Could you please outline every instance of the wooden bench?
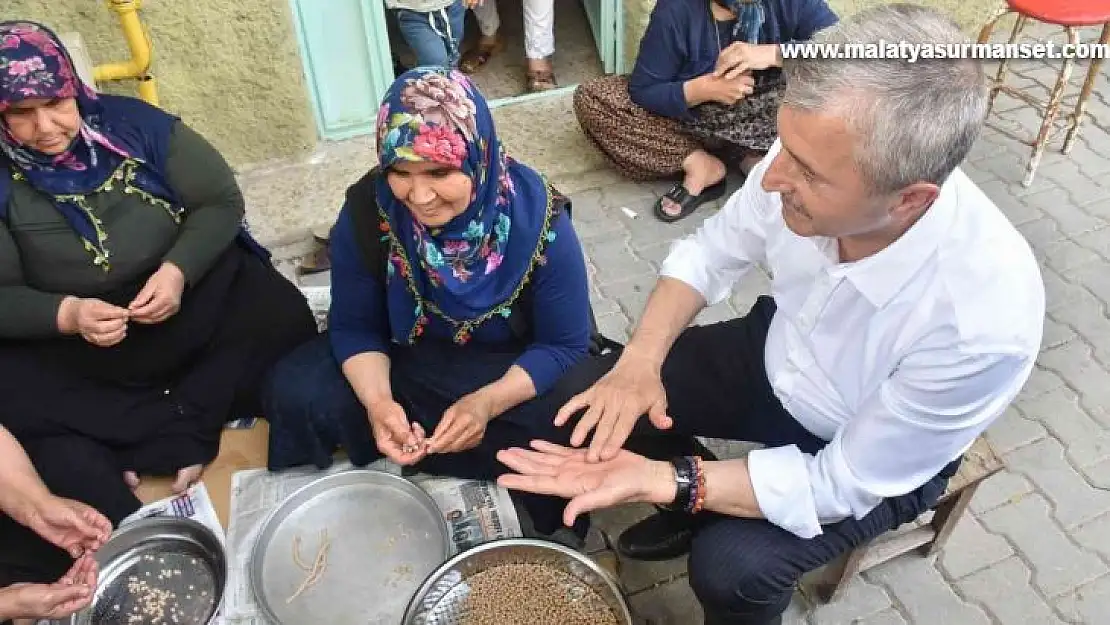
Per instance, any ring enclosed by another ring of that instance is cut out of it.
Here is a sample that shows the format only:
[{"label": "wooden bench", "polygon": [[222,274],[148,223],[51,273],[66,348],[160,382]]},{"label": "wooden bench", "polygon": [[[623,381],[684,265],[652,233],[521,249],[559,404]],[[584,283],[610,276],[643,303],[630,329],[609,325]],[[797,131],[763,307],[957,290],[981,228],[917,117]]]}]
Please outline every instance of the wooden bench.
[{"label": "wooden bench", "polygon": [[949,481],[946,491],[933,509],[931,519],[921,521],[904,529],[895,530],[855,549],[827,566],[813,586],[819,601],[824,604],[837,600],[849,583],[857,574],[900,555],[916,550],[923,556],[933,555],[942,549],[967,508],[976,490],[982,482],[1002,469],[1002,463],[985,438],[979,437],[966,454],[959,470]]}]

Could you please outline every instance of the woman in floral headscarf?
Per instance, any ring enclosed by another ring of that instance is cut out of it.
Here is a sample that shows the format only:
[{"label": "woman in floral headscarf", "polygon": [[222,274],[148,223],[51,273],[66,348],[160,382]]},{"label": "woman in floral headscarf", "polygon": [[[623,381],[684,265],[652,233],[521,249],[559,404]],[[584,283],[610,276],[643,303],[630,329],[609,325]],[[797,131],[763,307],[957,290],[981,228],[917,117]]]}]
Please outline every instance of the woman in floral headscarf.
[{"label": "woman in floral headscarf", "polygon": [[[559,387],[565,372],[587,355],[591,319],[584,257],[567,213],[569,202],[553,190],[537,172],[505,156],[484,99],[463,73],[422,67],[402,75],[387,92],[377,120],[379,166],[350,188],[331,237],[332,301],[328,334],[308,344],[277,365],[264,408],[271,425],[269,465],[272,470],[310,463],[327,468],[337,447],[343,447],[358,467],[385,456],[398,463],[434,473],[489,480],[506,470],[495,458],[496,451],[535,438],[559,439],[552,420],[568,390]],[[540,532],[549,533],[559,527],[561,501],[535,497],[527,502]]]},{"label": "woman in floral headscarf", "polygon": [[[143,474],[176,476],[174,490],[184,490],[217,455],[222,427],[231,418],[257,415],[257,387],[265,369],[285,351],[316,334],[315,322],[302,294],[270,266],[267,255],[242,229],[244,204],[232,172],[212,146],[175,117],[134,98],[96,94],[79,81],[68,53],[54,34],[41,24],[5,21],[0,28],[0,421],[18,438],[49,487],[59,495],[86,502],[117,523],[140,507],[132,489]],[[0,514],[0,583],[54,581],[68,568],[68,556]]]}]

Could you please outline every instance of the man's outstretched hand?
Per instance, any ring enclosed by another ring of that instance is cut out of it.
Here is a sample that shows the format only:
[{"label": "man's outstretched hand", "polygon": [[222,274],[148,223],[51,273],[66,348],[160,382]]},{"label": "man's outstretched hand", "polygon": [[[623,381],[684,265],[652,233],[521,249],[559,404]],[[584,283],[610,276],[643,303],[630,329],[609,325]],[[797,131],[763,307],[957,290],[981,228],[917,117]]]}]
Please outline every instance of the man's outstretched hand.
[{"label": "man's outstretched hand", "polygon": [[496,458],[516,473],[503,474],[497,482],[506,488],[538,494],[562,497],[570,500],[564,512],[563,521],[569,528],[580,514],[625,503],[646,502],[665,504],[674,500],[676,489],[673,468],[666,462],[653,461],[628,451],[618,449],[613,458],[599,462],[588,461],[586,450],[574,449],[543,441],[532,441],[532,450],[513,448],[499,452]]},{"label": "man's outstretched hand", "polygon": [[631,433],[640,416],[646,414],[653,425],[660,429],[669,429],[674,422],[666,413],[667,401],[659,365],[647,358],[641,357],[626,350],[611,371],[595,383],[592,387],[570,399],[557,414],[554,422],[556,426],[564,426],[576,412],[587,409],[573,430],[570,442],[573,447],[581,447],[592,429],[594,433],[586,458],[590,462],[614,460]]}]

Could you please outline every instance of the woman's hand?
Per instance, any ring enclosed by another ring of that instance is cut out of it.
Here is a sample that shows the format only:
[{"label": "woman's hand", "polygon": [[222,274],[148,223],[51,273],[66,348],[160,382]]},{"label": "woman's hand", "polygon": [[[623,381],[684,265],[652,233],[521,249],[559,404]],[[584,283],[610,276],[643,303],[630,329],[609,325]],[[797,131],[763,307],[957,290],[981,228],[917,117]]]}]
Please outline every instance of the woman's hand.
[{"label": "woman's hand", "polygon": [[126,309],[118,307],[98,299],[67,297],[61,303],[58,314],[58,329],[64,334],[78,334],[89,343],[101,347],[111,347],[122,341],[126,335],[129,313]]},{"label": "woman's hand", "polygon": [[674,500],[677,488],[673,470],[668,463],[651,460],[621,449],[612,459],[601,462],[592,462],[587,459],[585,450],[576,450],[543,441],[532,441],[533,451],[516,448],[501,451],[497,455],[498,460],[513,470],[516,474],[504,474],[498,480],[499,484],[510,489],[570,499],[562,517],[566,526],[571,526],[580,514],[625,503],[644,502],[667,504]]},{"label": "woman's hand", "polygon": [[53,584],[16,584],[0,589],[0,619],[59,619],[67,617],[89,606],[93,598],[97,581],[97,566],[92,557],[87,555],[78,559],[64,576]]},{"label": "woman's hand", "polygon": [[367,407],[372,431],[378,450],[392,461],[403,466],[415,464],[427,455],[427,447],[424,430],[418,422],[410,423],[402,406],[394,400],[390,399],[374,403]]},{"label": "woman's hand", "polygon": [[173,315],[179,310],[183,291],[185,286],[185,277],[182,271],[175,265],[169,262],[165,262],[150,277],[143,288],[128,306],[132,319],[139,323],[150,324],[161,323]]},{"label": "woman's hand", "polygon": [[494,417],[494,409],[492,401],[481,391],[463,397],[445,411],[428,445],[428,451],[432,453],[447,453],[465,451],[478,445],[482,439],[489,421]]},{"label": "woman's hand", "polygon": [[48,542],[67,551],[74,559],[98,549],[106,542],[112,531],[112,525],[106,517],[92,507],[80,502],[60,497],[49,495],[41,501],[30,506],[19,521]]},{"label": "woman's hand", "polygon": [[773,44],[763,45],[756,45],[743,42],[735,42],[723,50],[718,58],[716,66],[712,75],[717,78],[732,80],[754,71],[766,69],[780,64],[778,46]]},{"label": "woman's hand", "polygon": [[583,444],[591,430],[596,427],[587,458],[594,462],[614,459],[642,415],[646,414],[651,422],[659,429],[668,429],[674,423],[666,413],[667,400],[658,365],[649,359],[634,354],[626,349],[612,370],[595,383],[592,387],[570,399],[557,413],[553,424],[561,427],[578,411],[588,408],[579,420],[570,437],[571,446],[577,447]]}]

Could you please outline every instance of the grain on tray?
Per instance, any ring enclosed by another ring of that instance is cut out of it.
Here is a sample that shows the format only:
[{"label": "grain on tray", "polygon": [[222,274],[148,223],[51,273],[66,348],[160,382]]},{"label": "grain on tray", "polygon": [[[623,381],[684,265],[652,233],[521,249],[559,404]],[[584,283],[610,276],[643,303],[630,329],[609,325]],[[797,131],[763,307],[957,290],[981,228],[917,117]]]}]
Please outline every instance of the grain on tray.
[{"label": "grain on tray", "polygon": [[597,592],[571,575],[552,567],[536,564],[506,564],[478,573],[467,580],[469,591],[459,610],[457,623],[464,625],[619,625],[611,609]]}]

